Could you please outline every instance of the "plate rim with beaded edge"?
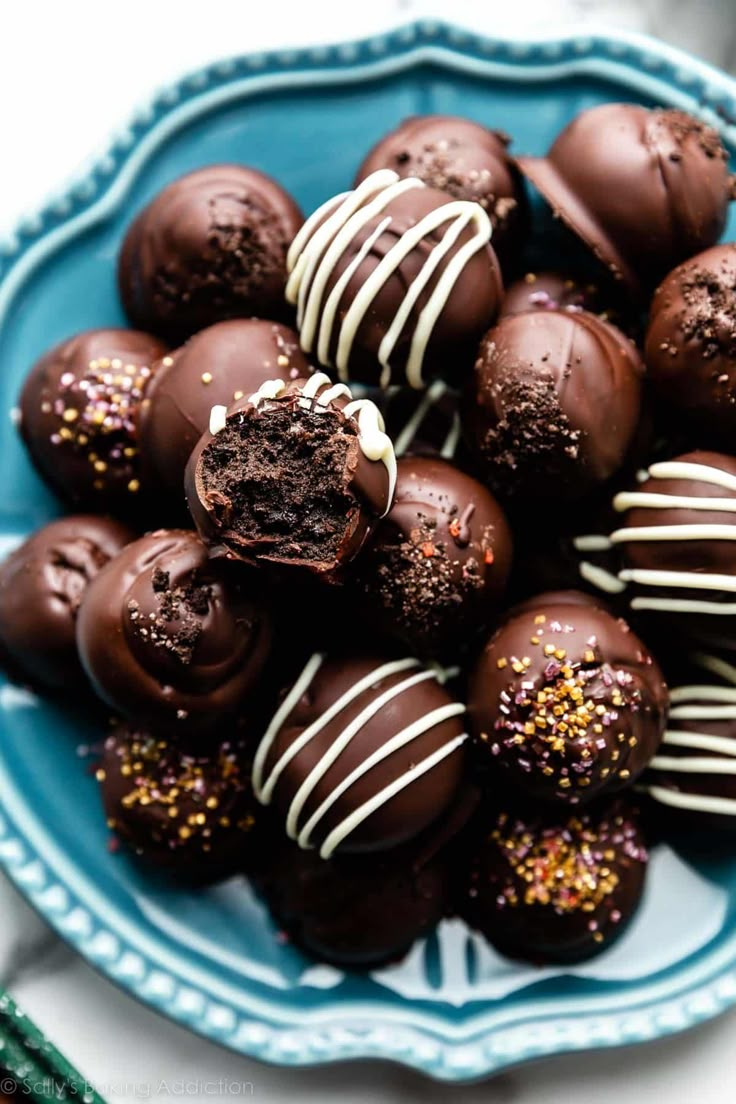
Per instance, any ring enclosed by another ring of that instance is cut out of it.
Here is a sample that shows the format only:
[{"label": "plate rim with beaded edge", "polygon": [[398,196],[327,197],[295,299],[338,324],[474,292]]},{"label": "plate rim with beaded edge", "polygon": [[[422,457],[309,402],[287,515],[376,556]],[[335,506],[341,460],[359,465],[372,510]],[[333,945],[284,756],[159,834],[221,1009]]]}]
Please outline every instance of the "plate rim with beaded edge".
[{"label": "plate rim with beaded edge", "polygon": [[[620,986],[571,988],[563,976],[541,993],[534,983],[514,995],[473,1003],[470,1015],[450,1002],[430,1005],[383,994],[383,1000],[336,998],[327,974],[315,983],[324,995],[301,1010],[243,979],[236,988],[196,951],[147,926],[145,917],[132,905],[124,915],[97,884],[94,870],[82,870],[67,839],[57,840],[30,793],[24,793],[10,745],[11,709],[23,707],[23,690],[0,696],[0,863],[20,891],[63,938],[103,974],[165,1016],[233,1050],[274,1064],[301,1066],[368,1057],[396,1061],[444,1081],[471,1081],[546,1055],[634,1043],[684,1030],[736,1004],[736,933],[721,932],[722,938],[656,975]],[[160,91],[84,174],[0,244],[0,335],[20,324],[18,306],[37,272],[58,262],[61,251],[124,206],[134,183],[166,140],[209,113],[255,96],[290,96],[302,89],[330,89],[336,96],[370,81],[390,80],[429,65],[451,89],[453,80],[488,78],[488,89],[503,87],[550,98],[566,82],[604,81],[616,86],[626,98],[640,98],[695,111],[718,128],[732,155],[736,149],[736,80],[675,49],[640,35],[596,30],[534,40],[492,38],[440,22],[423,20],[360,41],[247,55],[211,65]],[[489,123],[503,127],[503,119],[490,118]],[[355,165],[365,149],[356,149]]]}]

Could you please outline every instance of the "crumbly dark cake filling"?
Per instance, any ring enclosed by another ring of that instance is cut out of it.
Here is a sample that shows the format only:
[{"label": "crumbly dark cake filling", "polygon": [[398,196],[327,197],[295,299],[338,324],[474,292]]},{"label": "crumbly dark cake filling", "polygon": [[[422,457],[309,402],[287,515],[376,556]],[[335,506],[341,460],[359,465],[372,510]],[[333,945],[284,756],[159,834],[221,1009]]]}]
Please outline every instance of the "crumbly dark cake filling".
[{"label": "crumbly dark cake filling", "polygon": [[337,558],[357,504],[348,489],[347,465],[350,448],[357,430],[336,411],[324,410],[317,413],[290,403],[232,416],[225,427],[217,433],[202,455],[200,470],[200,492],[224,542],[253,548],[260,555],[282,560],[332,564]]},{"label": "crumbly dark cake filling", "polygon": [[133,598],[127,603],[130,622],[138,636],[155,649],[164,649],[184,665],[191,664],[197,643],[203,632],[203,618],[207,615],[212,594],[211,587],[194,577],[178,585],[172,585],[169,573],[157,567],[152,574],[152,587],[159,607],[157,615],[146,617],[141,616],[139,605]]}]

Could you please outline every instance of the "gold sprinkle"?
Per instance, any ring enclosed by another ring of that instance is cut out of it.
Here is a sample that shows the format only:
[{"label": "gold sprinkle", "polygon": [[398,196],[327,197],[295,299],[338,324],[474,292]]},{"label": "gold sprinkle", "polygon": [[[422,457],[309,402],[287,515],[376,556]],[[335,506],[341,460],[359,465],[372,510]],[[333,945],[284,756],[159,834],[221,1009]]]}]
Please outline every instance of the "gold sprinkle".
[{"label": "gold sprinkle", "polygon": [[204,372],[201,376],[201,380],[203,384],[207,385],[211,383],[213,378],[212,374],[209,372]]}]

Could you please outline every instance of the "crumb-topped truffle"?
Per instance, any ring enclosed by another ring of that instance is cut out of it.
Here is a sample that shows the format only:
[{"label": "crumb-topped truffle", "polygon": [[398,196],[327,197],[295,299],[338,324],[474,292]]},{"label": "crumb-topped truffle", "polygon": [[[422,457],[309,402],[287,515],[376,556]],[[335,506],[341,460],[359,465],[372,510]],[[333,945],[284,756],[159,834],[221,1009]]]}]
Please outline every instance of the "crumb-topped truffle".
[{"label": "crumb-topped truffle", "polygon": [[158,530],[132,543],[97,575],[84,594],[77,622],[77,641],[83,665],[100,697],[132,722],[184,737],[217,729],[224,718],[234,715],[260,676],[268,656],[271,637],[270,619],[264,604],[262,586],[244,573],[235,577],[224,564],[210,561],[206,547],[193,532],[182,530]]},{"label": "crumb-topped truffle", "polygon": [[113,833],[138,855],[189,879],[200,881],[221,878],[234,871],[245,872],[255,860],[253,845],[258,808],[250,786],[250,764],[241,745],[225,740],[202,752],[191,751],[150,733],[133,728],[117,728],[105,741],[103,756],[97,773],[109,826]]},{"label": "crumb-topped truffle", "polygon": [[155,364],[166,354],[166,346],[146,333],[122,329],[97,329],[83,332],[52,348],[36,363],[26,379],[19,400],[21,433],[32,460],[45,481],[68,502],[96,510],[129,513],[137,512],[142,491],[138,447],[138,420],[141,406],[154,375]]},{"label": "crumb-topped truffle", "polygon": [[575,591],[539,596],[515,608],[487,644],[470,677],[468,704],[470,727],[491,758],[495,768],[533,798],[577,804],[630,785],[640,775],[659,747],[664,731],[668,702],[667,688],[656,660],[623,620],[614,617],[587,595]]},{"label": "crumb-topped truffle", "polygon": [[396,636],[418,654],[457,657],[471,647],[479,631],[488,625],[499,605],[511,567],[512,537],[501,507],[483,485],[448,462],[436,458],[418,457],[398,461],[395,502],[356,564],[356,583],[368,618],[391,635]]},{"label": "crumb-topped truffle", "polygon": [[443,115],[410,116],[376,144],[363,161],[356,176],[356,185],[379,169],[392,169],[402,178],[417,177],[436,190],[443,191],[456,199],[478,202],[490,216],[494,249],[501,259],[513,260],[527,228],[528,216],[527,203],[520,174],[508,152],[510,141],[507,135],[465,118]]},{"label": "crumb-topped truffle", "polygon": [[283,292],[286,276],[285,262],[288,246],[303,222],[300,210],[285,190],[268,175],[240,164],[209,165],[179,178],[160,191],[139,214],[126,233],[118,262],[118,282],[125,311],[133,324],[178,343],[200,329],[229,318],[254,316],[279,319],[284,313]]},{"label": "crumb-topped truffle", "polygon": [[539,963],[577,963],[601,952],[622,934],[640,902],[648,857],[635,809],[620,799],[613,803],[571,813],[511,808],[477,825],[464,842],[463,850],[471,854],[462,878],[457,903],[459,913],[503,954]]},{"label": "crumb-topped truffle", "polygon": [[575,232],[613,274],[640,295],[652,290],[675,265],[716,243],[724,227],[734,185],[729,174],[728,157],[716,130],[683,111],[617,103],[600,105],[582,112],[559,134],[545,158],[521,157],[517,163],[571,230]]}]

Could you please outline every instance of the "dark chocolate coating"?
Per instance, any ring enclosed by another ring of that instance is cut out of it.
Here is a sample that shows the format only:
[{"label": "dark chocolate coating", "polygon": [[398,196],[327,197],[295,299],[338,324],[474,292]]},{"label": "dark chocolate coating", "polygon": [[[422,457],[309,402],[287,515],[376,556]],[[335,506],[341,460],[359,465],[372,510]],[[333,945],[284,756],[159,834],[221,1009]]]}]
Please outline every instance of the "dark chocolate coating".
[{"label": "dark chocolate coating", "polygon": [[648,375],[662,402],[680,413],[688,422],[695,421],[706,445],[716,436],[729,448],[736,428],[736,243],[713,247],[676,268],[657,289],[652,302],[646,341],[646,359]]},{"label": "dark chocolate coating", "polygon": [[138,413],[153,375],[154,364],[167,352],[162,342],[146,333],[122,329],[99,329],[82,332],[51,349],[36,363],[26,379],[19,400],[21,416],[20,431],[33,462],[44,480],[69,503],[101,511],[132,513],[137,508],[141,490],[138,450]]},{"label": "dark chocolate coating", "polygon": [[91,515],[72,515],[52,522],[35,532],[0,564],[0,655],[19,676],[44,689],[56,691],[74,691],[87,683],[78,658],[75,636],[75,625],[79,606],[86,589],[99,572],[135,535],[118,521]]},{"label": "dark chocolate coating", "polygon": [[[471,369],[478,340],[497,317],[503,293],[500,269],[491,244],[476,251],[462,268],[432,329],[423,362],[423,382],[437,375],[457,385]],[[447,195],[429,187],[415,187],[397,196],[360,228],[345,246],[330,273],[322,297],[323,308],[335,287],[367,241],[388,216],[390,221],[351,274],[339,297],[335,316],[338,323],[343,319],[353,301],[384,257],[403,235],[427,215],[453,201]],[[448,221],[424,237],[408,254],[382,284],[357,329],[349,358],[348,373],[349,379],[378,385],[382,372],[377,355],[388,329],[433,249],[443,238],[449,226]],[[438,281],[460,249],[474,237],[474,226],[467,226],[414,303],[391,355],[391,384],[405,383],[405,368],[418,319]],[[332,330],[327,369],[336,358],[338,324]]]},{"label": "dark chocolate coating", "polygon": [[259,886],[277,924],[283,928],[291,941],[307,953],[341,968],[370,969],[403,957],[415,940],[429,932],[443,917],[447,909],[450,888],[449,865],[446,852],[429,852],[415,841],[377,854],[337,856],[325,862],[315,851],[303,851],[284,837],[271,847],[267,869]]},{"label": "dark chocolate coating", "polygon": [[175,343],[212,324],[230,318],[256,316],[267,318],[284,318],[285,251],[304,220],[295,202],[269,175],[241,165],[223,164],[204,167],[181,177],[160,191],[139,214],[126,233],[119,258],[118,277],[120,292],[127,315],[135,325],[162,335]]},{"label": "dark chocolate coating", "polygon": [[512,610],[480,655],[470,679],[468,705],[471,730],[488,751],[498,770],[534,799],[582,803],[632,784],[658,749],[664,730],[668,704],[667,689],[657,662],[624,621],[611,615],[586,594],[570,592],[541,595]]},{"label": "dark chocolate coating", "polygon": [[528,226],[528,206],[521,177],[507,150],[510,140],[506,135],[465,118],[455,116],[428,115],[409,117],[381,139],[366,156],[356,175],[355,185],[379,169],[392,169],[402,177],[418,177],[431,187],[447,193],[454,198],[478,202],[488,212],[493,228],[493,246],[501,261],[514,259]]},{"label": "dark chocolate coating", "polygon": [[120,727],[107,737],[97,775],[110,830],[138,856],[187,880],[210,882],[236,872],[247,872],[254,859],[255,824],[259,809],[250,787],[250,764],[241,745],[225,740],[204,752],[195,752],[141,730]]},{"label": "dark chocolate coating", "polygon": [[715,130],[682,111],[670,109],[648,109],[634,104],[604,104],[582,112],[561,132],[544,158],[520,157],[517,164],[571,230],[577,234],[612,274],[640,295],[652,290],[670,269],[687,258],[716,243],[725,226],[728,204],[732,197],[727,155]]},{"label": "dark chocolate coating", "polygon": [[635,341],[641,337],[641,329],[635,309],[628,303],[617,285],[610,286],[570,274],[553,271],[526,272],[527,273],[506,288],[500,316],[517,314],[532,310],[545,311],[550,310],[587,311],[616,326]]},{"label": "dark chocolate coating", "polygon": [[[341,840],[336,842],[335,853],[382,851],[412,839],[447,812],[459,792],[465,763],[464,745],[460,743],[422,773],[413,769],[460,738],[464,731],[464,716],[435,674],[416,661],[402,660],[397,670],[390,659],[366,656],[324,659],[299,699],[272,733],[268,729],[255,757],[255,791],[262,800],[268,800],[284,823],[300,789],[309,779],[310,791],[295,818],[295,835],[303,831],[323,802],[332,797],[330,805],[315,822],[305,842],[320,849],[334,832],[357,810],[400,779],[407,783],[375,808]],[[340,792],[338,788],[356,769],[411,725],[419,725],[413,738],[377,761]],[[318,729],[283,766],[275,781],[271,797],[266,792],[272,771],[312,724]],[[327,712],[373,674],[377,676],[328,716]],[[313,773],[317,767],[327,767],[318,779]],[[391,694],[401,684],[404,688]]]},{"label": "dark chocolate coating", "polygon": [[464,425],[467,441],[493,488],[503,499],[526,497],[537,500],[573,500],[584,496],[613,476],[622,465],[635,436],[640,413],[643,366],[635,347],[621,332],[587,312],[554,310],[529,312],[504,318],[483,339],[465,403]]},{"label": "dark chocolate coating", "polygon": [[[692,476],[681,478],[664,478],[651,476],[631,489],[634,493],[663,495],[659,507],[636,505],[619,514],[619,536],[616,542],[625,570],[685,573],[691,576],[693,585],[656,585],[644,583],[640,577],[629,581],[628,597],[632,606],[652,621],[665,621],[678,631],[717,647],[733,648],[736,644],[733,612],[734,592],[726,586],[718,588],[719,576],[736,576],[736,543],[728,537],[730,530],[736,537],[736,490]],[[676,457],[673,462],[710,467],[736,481],[736,458],[724,454],[699,450]],[[665,539],[626,539],[626,530],[670,526],[672,534]],[[711,612],[678,608],[650,609],[641,602],[704,602],[714,605]],[[687,526],[717,526],[726,536],[710,536],[707,531],[693,540],[692,530],[682,529],[682,539],[678,539],[678,529]],[[683,499],[714,499],[713,506],[700,509],[679,501]],[[713,586],[704,587],[707,575],[716,576]],[[666,505],[668,496],[672,498],[673,506]]]},{"label": "dark chocolate coating", "polygon": [[[342,413],[349,400],[342,394],[323,407],[316,396],[310,403],[301,396],[306,380],[292,382],[280,396],[253,404],[247,398],[229,409],[225,427],[215,434],[205,433],[189,458],[185,480],[187,503],[200,535],[220,554],[252,564],[309,571],[330,579],[357,554],[371,530],[389,506],[390,485],[387,467],[381,460],[371,460],[361,449],[358,421]],[[331,386],[327,379],[319,391]]]},{"label": "dark chocolate coating", "polygon": [[479,822],[463,844],[470,856],[464,871],[456,908],[471,926],[481,932],[502,954],[540,964],[549,963],[571,964],[589,959],[606,949],[622,934],[641,900],[648,860],[636,810],[621,799],[572,813],[561,810],[542,812],[528,808],[513,808]]},{"label": "dark chocolate coating", "polygon": [[404,642],[416,654],[453,657],[471,647],[477,634],[490,623],[500,603],[511,567],[512,538],[505,516],[492,494],[479,482],[447,462],[437,458],[421,457],[399,460],[394,504],[356,563],[357,586],[363,598],[367,618]]},{"label": "dark chocolate coating", "polygon": [[245,575],[234,578],[224,565],[210,562],[206,547],[192,531],[161,529],[134,542],[108,564],[87,589],[80,608],[77,625],[77,641],[83,665],[100,697],[132,722],[181,737],[219,727],[223,718],[236,712],[257,683],[267,658],[270,644],[270,622],[253,579]]},{"label": "dark chocolate coating", "polygon": [[171,353],[159,367],[142,405],[139,428],[141,463],[149,485],[168,495],[183,499],[184,472],[192,450],[208,427],[211,409],[216,405],[229,406],[256,391],[268,379],[292,380],[309,375],[311,370],[299,346],[298,335],[287,327],[275,322],[252,318],[225,321],[209,327],[192,337],[185,345]]}]

